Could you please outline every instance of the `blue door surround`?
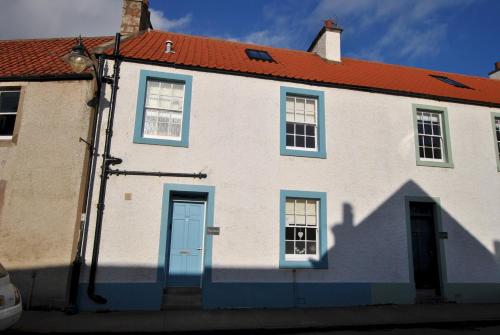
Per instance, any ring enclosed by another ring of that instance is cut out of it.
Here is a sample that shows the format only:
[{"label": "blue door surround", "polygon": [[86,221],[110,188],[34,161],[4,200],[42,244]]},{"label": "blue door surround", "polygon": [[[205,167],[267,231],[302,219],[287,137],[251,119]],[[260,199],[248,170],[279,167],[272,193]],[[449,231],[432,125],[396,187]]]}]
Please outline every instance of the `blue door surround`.
[{"label": "blue door surround", "polygon": [[[169,221],[173,208],[173,198],[179,196],[196,199],[204,198],[206,202],[205,219],[205,228],[213,226],[214,216],[214,201],[215,187],[211,186],[172,184],[165,184],[163,195],[159,247],[157,281],[164,289],[168,284],[168,261],[170,257],[170,250],[169,250],[171,235],[169,231]],[[210,285],[211,279],[212,245],[212,235],[202,234],[204,241],[203,253],[202,260],[203,264],[202,271],[202,281],[201,286],[205,287]]]},{"label": "blue door surround", "polygon": [[166,267],[168,271],[167,287],[200,287],[202,274],[202,257],[204,230],[205,206],[205,202],[192,202],[172,200],[172,211],[170,221],[170,232],[169,261]]}]

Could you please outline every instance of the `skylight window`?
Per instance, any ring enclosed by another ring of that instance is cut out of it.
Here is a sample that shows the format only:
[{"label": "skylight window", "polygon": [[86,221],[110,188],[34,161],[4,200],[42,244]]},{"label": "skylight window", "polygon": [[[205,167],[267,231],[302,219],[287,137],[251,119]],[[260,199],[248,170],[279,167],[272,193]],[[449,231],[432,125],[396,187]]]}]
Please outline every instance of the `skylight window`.
[{"label": "skylight window", "polygon": [[268,52],[260,50],[248,49],[245,50],[245,51],[247,55],[250,59],[256,60],[260,60],[270,62],[274,62],[273,58],[268,54]]},{"label": "skylight window", "polygon": [[461,88],[471,88],[459,82],[449,78],[445,76],[435,75],[430,75],[430,76],[435,78],[449,85],[450,85]]}]

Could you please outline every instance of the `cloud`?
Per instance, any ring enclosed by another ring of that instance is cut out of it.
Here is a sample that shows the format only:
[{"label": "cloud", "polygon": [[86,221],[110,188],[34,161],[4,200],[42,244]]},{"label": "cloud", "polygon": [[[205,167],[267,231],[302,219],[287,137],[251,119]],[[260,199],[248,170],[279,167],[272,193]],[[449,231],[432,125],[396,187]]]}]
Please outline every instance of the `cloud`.
[{"label": "cloud", "polygon": [[[344,28],[344,36],[351,38],[357,38],[363,41],[362,45],[350,51],[350,56],[379,60],[390,58],[408,59],[412,60],[428,56],[434,56],[438,54],[442,45],[446,40],[448,32],[448,26],[445,18],[452,13],[451,9],[463,10],[474,1],[472,0],[381,0],[377,1],[367,0],[320,0],[317,6],[309,17],[304,22],[311,27],[313,22],[317,23],[321,19],[332,17],[337,19]],[[378,37],[373,37],[375,31]]]},{"label": "cloud", "polygon": [[191,22],[192,18],[192,14],[188,14],[178,19],[169,19],[165,17],[162,11],[157,10],[150,8],[150,16],[151,22],[154,28],[154,29],[172,31],[186,29]]},{"label": "cloud", "polygon": [[64,0],[17,0],[15,1],[3,1],[0,13],[0,39],[30,38],[74,36],[80,34],[88,36],[111,35],[120,29],[122,0],[109,0],[105,1],[99,0],[72,1]]},{"label": "cloud", "polygon": [[[122,0],[17,0],[13,1],[2,1],[2,7],[0,11],[0,39],[37,38],[76,36],[80,34],[84,36],[93,36],[114,35],[120,28],[122,9]],[[163,30],[175,30],[186,29],[191,22],[192,16],[188,14],[178,19],[169,19],[160,11],[150,8],[153,28]]]}]

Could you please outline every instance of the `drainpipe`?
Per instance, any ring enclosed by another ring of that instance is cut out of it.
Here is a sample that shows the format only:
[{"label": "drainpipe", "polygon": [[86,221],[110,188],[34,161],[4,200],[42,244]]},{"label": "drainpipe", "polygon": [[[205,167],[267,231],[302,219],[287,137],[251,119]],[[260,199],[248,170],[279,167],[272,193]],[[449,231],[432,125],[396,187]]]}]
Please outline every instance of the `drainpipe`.
[{"label": "drainpipe", "polygon": [[75,257],[72,263],[71,270],[68,306],[66,312],[70,314],[77,312],[77,301],[79,280],[83,261],[83,240],[87,225],[89,221],[92,195],[92,189],[91,187],[95,173],[95,168],[97,155],[98,131],[98,126],[101,115],[100,110],[101,86],[101,79],[103,74],[104,64],[104,57],[100,56],[98,59],[98,65],[95,75],[97,90],[92,100],[95,104],[94,109],[94,114],[91,127],[90,144],[82,139],[79,140],[86,142],[89,152],[89,158],[87,164],[87,174],[85,184],[85,194],[83,202],[86,211],[82,215]]},{"label": "drainpipe", "polygon": [[87,290],[88,296],[95,302],[99,304],[104,304],[108,301],[103,297],[95,293],[95,283],[99,253],[101,232],[105,203],[105,198],[108,176],[109,178],[109,166],[115,164],[121,163],[121,160],[114,158],[110,156],[112,134],[117,93],[121,60],[119,54],[121,34],[117,33],[115,38],[115,42],[113,54],[114,63],[113,70],[113,78],[102,78],[106,83],[110,83],[112,87],[110,101],[110,106],[107,123],[105,139],[104,151],[102,155],[101,176],[97,209],[97,214],[94,238],[92,260],[90,270],[89,282]]}]

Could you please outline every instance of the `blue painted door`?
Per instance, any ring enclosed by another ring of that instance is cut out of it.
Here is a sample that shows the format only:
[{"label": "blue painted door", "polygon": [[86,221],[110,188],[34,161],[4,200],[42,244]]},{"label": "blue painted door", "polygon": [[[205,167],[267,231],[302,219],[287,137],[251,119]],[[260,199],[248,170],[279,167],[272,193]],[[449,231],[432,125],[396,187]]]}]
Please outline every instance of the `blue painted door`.
[{"label": "blue painted door", "polygon": [[200,287],[201,285],[204,226],[204,203],[192,203],[188,202],[174,201],[173,205],[171,223],[170,253],[169,260],[169,273],[167,286],[182,287]]}]

